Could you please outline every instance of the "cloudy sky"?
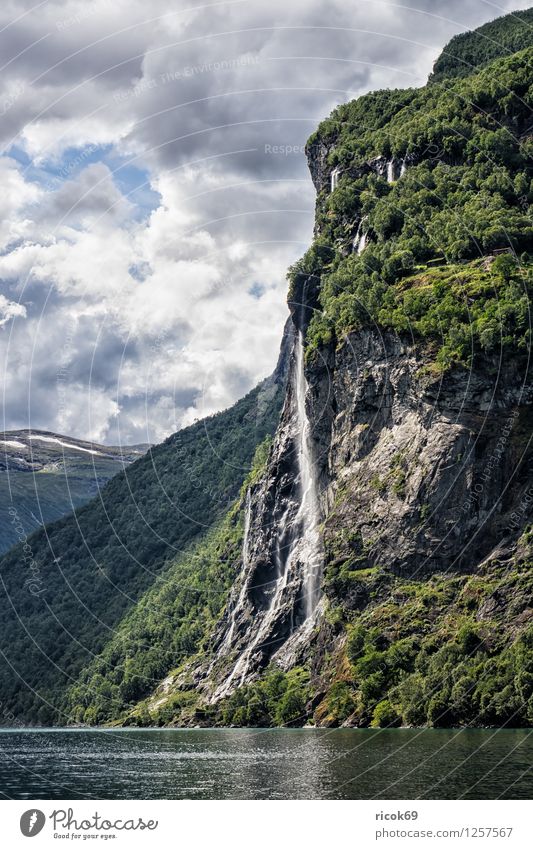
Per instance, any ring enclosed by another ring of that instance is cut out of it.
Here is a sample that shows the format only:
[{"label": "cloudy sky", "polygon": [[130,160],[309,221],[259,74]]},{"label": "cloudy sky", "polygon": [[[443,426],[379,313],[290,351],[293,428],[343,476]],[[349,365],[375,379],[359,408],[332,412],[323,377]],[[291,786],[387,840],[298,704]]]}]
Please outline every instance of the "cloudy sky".
[{"label": "cloudy sky", "polygon": [[419,0],[410,4],[364,0],[233,0],[209,3],[127,0],[5,0],[0,7],[0,186],[0,351],[4,388],[4,428],[42,428],[109,443],[155,441],[200,417],[229,405],[272,371],[286,314],[285,268],[306,250],[312,234],[314,194],[302,148],[307,137],[335,105],[375,88],[422,85],[441,49],[451,36],[512,10],[527,8],[531,0],[494,3],[486,0]]}]

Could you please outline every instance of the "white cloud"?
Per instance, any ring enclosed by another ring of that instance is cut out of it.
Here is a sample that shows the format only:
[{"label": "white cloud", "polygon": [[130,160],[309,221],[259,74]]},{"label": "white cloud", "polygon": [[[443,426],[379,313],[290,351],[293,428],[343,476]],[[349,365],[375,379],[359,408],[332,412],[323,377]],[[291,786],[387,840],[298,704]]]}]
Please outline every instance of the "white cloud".
[{"label": "white cloud", "polygon": [[0,158],[0,184],[2,188],[0,195],[0,250],[4,249],[10,244],[18,241],[27,234],[31,226],[31,220],[26,216],[31,215],[31,206],[40,198],[41,192],[37,186],[26,182],[19,166],[12,158],[5,156]]},{"label": "white cloud", "polygon": [[[19,316],[0,337],[6,392],[6,427],[31,424],[104,441],[160,439],[179,426],[232,403],[273,368],[285,315],[285,268],[304,251],[312,236],[314,195],[303,154],[297,150],[334,105],[375,87],[422,84],[443,44],[455,33],[488,20],[500,11],[483,0],[421,0],[417,10],[391,2],[328,0],[211,3],[190,9],[156,0],[148,6],[140,0],[94,1],[68,0],[31,7],[25,0],[12,0],[0,8],[0,43],[5,67],[0,85],[1,137],[9,155],[0,156],[0,276],[5,292],[0,301],[0,326]],[[267,145],[289,145],[297,151],[287,156],[268,153]],[[508,1],[500,9],[526,8],[529,2]]]},{"label": "white cloud", "polygon": [[26,318],[26,308],[21,304],[8,300],[5,296],[0,294],[0,327],[4,327],[12,318],[17,317]]}]

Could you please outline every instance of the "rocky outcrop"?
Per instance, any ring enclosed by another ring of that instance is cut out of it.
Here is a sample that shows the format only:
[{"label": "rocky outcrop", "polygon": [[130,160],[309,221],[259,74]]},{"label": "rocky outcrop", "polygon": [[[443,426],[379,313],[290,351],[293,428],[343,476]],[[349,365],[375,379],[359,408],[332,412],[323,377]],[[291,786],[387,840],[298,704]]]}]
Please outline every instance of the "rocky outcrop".
[{"label": "rocky outcrop", "polygon": [[[301,471],[298,447],[302,424],[297,404],[298,334],[294,342],[285,404],[265,475],[249,490],[242,570],[214,639],[214,660],[201,677],[210,679],[206,689],[214,702],[254,678],[272,661],[285,668],[308,659],[319,670],[326,650],[335,653],[335,635],[323,617],[325,601],[348,612],[364,608],[370,600],[362,582],[336,582],[334,575],[343,569],[353,575],[377,567],[406,578],[423,580],[433,573],[470,573],[497,551],[499,557],[512,550],[529,517],[528,481],[531,384],[525,385],[515,363],[497,370],[495,361],[478,362],[476,370],[456,369],[443,377],[434,377],[425,354],[394,334],[370,329],[351,334],[339,347],[330,346],[305,367],[306,411],[314,466],[313,473],[320,513],[320,575],[328,574],[324,595],[311,612],[305,605],[309,550],[304,549],[309,528],[301,524]],[[302,311],[292,315],[299,335],[298,318]]]},{"label": "rocky outcrop", "polygon": [[528,484],[531,383],[525,385],[514,363],[498,371],[494,362],[481,363],[476,370],[456,369],[441,379],[433,377],[422,354],[394,335],[371,329],[350,335],[338,351],[331,351],[308,373],[311,390],[310,413],[327,513],[324,529],[327,562],[348,563],[353,570],[382,566],[411,577],[439,570],[470,570],[497,546],[509,544],[522,532],[525,516],[517,528],[516,521]]},{"label": "rocky outcrop", "polygon": [[[387,594],[397,579],[425,582],[437,575],[470,576],[495,559],[500,563],[515,556],[521,535],[531,520],[533,497],[529,483],[532,383],[518,357],[503,361],[478,352],[470,369],[458,365],[439,372],[429,342],[416,345],[408,335],[400,336],[375,326],[359,330],[318,349],[306,358],[305,337],[313,313],[321,309],[319,273],[294,272],[289,299],[291,332],[286,331],[287,386],[284,406],[264,474],[250,486],[246,495],[246,521],[239,574],[212,639],[208,659],[194,667],[193,682],[212,705],[258,677],[271,662],[286,670],[301,662],[310,670],[316,699],[341,675],[348,623]],[[363,163],[331,164],[334,142],[315,135],[307,150],[319,210],[339,178],[374,173],[391,183],[401,179],[416,158],[374,157]],[[353,221],[343,222],[357,252],[364,250],[362,219],[356,213]],[[486,618],[498,609],[498,598],[489,596],[478,614]],[[341,610],[342,628],[324,613]]]},{"label": "rocky outcrop", "polygon": [[329,186],[331,182],[331,175],[332,167],[328,165],[328,158],[333,146],[327,144],[320,140],[310,142],[306,147],[306,154],[309,168],[313,184],[315,189],[318,194]]},{"label": "rocky outcrop", "polygon": [[[398,179],[405,170],[415,164],[419,159],[413,154],[408,154],[403,158],[379,156],[374,157],[365,162],[356,161],[350,162],[349,160],[339,165],[331,165],[328,160],[335,147],[334,142],[330,140],[328,144],[319,138],[316,138],[306,146],[306,152],[312,181],[318,195],[324,192],[330,193],[332,185],[332,173],[338,170],[338,176],[347,176],[351,179],[357,179],[366,174],[374,173],[384,179]],[[430,157],[431,151],[428,151],[426,156]]]}]

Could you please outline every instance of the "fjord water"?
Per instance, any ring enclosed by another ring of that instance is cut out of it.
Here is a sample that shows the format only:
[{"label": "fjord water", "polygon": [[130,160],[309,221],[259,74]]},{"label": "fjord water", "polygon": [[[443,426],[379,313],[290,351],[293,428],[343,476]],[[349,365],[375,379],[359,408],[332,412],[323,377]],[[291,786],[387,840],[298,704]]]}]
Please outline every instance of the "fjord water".
[{"label": "fjord water", "polygon": [[372,799],[454,799],[531,798],[531,767],[533,752],[533,736],[527,730],[425,729],[358,730],[354,729],[273,729],[125,730],[0,730],[0,792],[3,799],[137,798],[142,799]]}]

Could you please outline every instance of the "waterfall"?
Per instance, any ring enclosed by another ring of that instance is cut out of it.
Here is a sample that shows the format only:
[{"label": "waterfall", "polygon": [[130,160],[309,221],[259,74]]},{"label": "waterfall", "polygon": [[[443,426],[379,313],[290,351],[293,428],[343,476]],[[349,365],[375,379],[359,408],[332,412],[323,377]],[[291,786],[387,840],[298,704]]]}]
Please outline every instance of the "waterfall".
[{"label": "waterfall", "polygon": [[[254,628],[247,645],[238,657],[230,674],[214,693],[213,701],[227,695],[233,687],[244,684],[257,650],[285,639],[276,636],[276,627],[287,613],[289,602],[291,619],[288,639],[313,622],[319,601],[322,572],[322,548],[320,532],[321,518],[313,457],[311,431],[306,409],[308,386],[305,375],[303,335],[300,331],[296,340],[293,366],[293,406],[291,418],[298,476],[298,501],[289,500],[280,518],[271,555],[271,564],[274,568],[275,577],[271,583],[272,591],[267,594],[268,604],[265,609],[256,611],[251,621]],[[236,635],[237,614],[245,608],[251,586],[244,577],[240,593],[231,615],[229,627],[216,657],[230,653]],[[243,548],[243,573],[247,567],[250,556],[251,506],[247,510]]]},{"label": "waterfall", "polygon": [[331,173],[331,191],[333,192],[337,186],[340,174],[340,170],[337,166]]},{"label": "waterfall", "polygon": [[233,639],[235,633],[237,612],[241,609],[246,597],[248,587],[246,579],[247,574],[249,541],[251,512],[251,491],[248,487],[245,500],[245,516],[244,531],[242,549],[242,569],[243,581],[237,601],[232,610],[230,616],[230,624],[223,641],[218,651],[218,655],[226,655],[230,649]]},{"label": "waterfall", "polygon": [[395,179],[395,164],[393,158],[387,162],[387,183],[393,183]]},{"label": "waterfall", "polygon": [[400,177],[401,177],[405,174],[407,169],[406,160],[402,160],[402,161],[400,173]]},{"label": "waterfall", "polygon": [[301,490],[300,505],[295,523],[300,529],[300,535],[289,555],[289,563],[296,553],[305,566],[302,590],[306,620],[312,615],[316,606],[320,589],[321,567],[321,546],[319,529],[320,521],[320,511],[316,483],[310,425],[306,410],[306,399],[308,388],[304,366],[304,351],[303,338],[300,331],[296,352],[296,396],[298,431],[298,464]]},{"label": "waterfall", "polygon": [[366,245],[366,234],[363,230],[363,224],[366,218],[362,218],[359,224],[352,244],[353,248],[353,252],[359,255],[365,249]]}]

